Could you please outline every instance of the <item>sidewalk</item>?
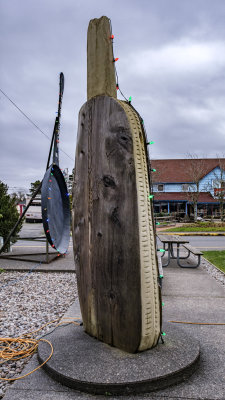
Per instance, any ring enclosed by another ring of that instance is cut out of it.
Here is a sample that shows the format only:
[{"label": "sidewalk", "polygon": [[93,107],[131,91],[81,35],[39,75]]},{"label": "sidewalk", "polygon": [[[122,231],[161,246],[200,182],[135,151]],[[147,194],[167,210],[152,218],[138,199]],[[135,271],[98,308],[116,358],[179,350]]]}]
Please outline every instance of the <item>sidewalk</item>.
[{"label": "sidewalk", "polygon": [[[57,257],[57,258],[48,264],[41,263],[46,257],[38,253],[45,253],[45,243],[39,245],[34,247],[30,246],[24,247],[19,247],[13,246],[13,251],[6,254],[13,255],[17,255],[27,253],[32,254],[33,252],[32,258],[34,258],[34,261],[22,261],[10,259],[6,259],[0,258],[0,268],[1,268],[7,271],[29,271],[33,270],[37,272],[75,272],[74,258],[73,254],[72,239],[70,239],[70,245],[69,243],[68,253],[64,256]],[[58,254],[54,250],[53,252],[49,245],[49,254]]]},{"label": "sidewalk", "polygon": [[[163,308],[163,318],[164,322],[173,320],[212,323],[225,323],[225,294],[224,287],[212,277],[206,273],[202,266],[197,269],[182,269],[177,266],[175,261],[173,260],[168,268],[164,268],[163,295],[163,301],[165,305]],[[149,394],[124,397],[126,396],[114,397],[110,396],[111,399],[165,399],[169,400],[176,399],[196,399],[213,400],[224,399],[225,388],[224,371],[225,347],[225,326],[207,325],[193,325],[177,324],[178,328],[184,330],[199,341],[201,350],[200,366],[195,374],[187,381],[175,386]],[[7,390],[4,400],[41,400],[100,399],[98,398],[107,399],[110,397],[89,395],[85,393],[80,393],[61,385],[50,378],[43,370],[40,370],[22,380],[16,382]],[[38,363],[35,355],[25,368],[23,374],[28,372],[35,368]],[[78,304],[74,304],[69,311],[69,316],[78,316],[79,311]]]}]

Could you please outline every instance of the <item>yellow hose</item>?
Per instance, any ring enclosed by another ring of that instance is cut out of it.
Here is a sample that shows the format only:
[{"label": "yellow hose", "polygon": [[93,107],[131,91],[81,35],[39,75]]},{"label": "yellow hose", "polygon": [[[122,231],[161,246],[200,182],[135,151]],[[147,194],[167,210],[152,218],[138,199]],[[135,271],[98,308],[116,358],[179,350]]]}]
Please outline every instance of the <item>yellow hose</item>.
[{"label": "yellow hose", "polygon": [[[48,343],[51,349],[51,352],[47,359],[40,365],[36,368],[30,372],[24,375],[18,377],[8,378],[0,378],[0,380],[7,381],[12,381],[21,379],[31,374],[39,369],[49,361],[52,356],[54,351],[53,346],[49,340],[45,339],[38,339],[32,338],[32,334],[33,335],[41,330],[48,325],[49,325],[58,321],[60,319],[56,319],[47,323],[38,329],[34,331],[28,333],[15,338],[0,338],[0,357],[3,361],[0,362],[2,364],[8,361],[14,361],[28,357],[32,355],[37,351],[39,343],[42,341]],[[81,319],[77,317],[73,318],[68,318],[65,320],[61,320],[62,321],[55,326],[57,327],[66,323],[72,323],[76,325],[81,325],[74,320]]]}]

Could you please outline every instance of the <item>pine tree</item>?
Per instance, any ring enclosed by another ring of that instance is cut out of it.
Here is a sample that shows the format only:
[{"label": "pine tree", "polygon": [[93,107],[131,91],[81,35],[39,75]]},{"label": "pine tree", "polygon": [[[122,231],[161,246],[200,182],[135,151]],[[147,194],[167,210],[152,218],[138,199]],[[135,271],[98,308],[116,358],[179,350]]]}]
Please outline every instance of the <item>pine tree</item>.
[{"label": "pine tree", "polygon": [[[36,181],[31,183],[31,188],[29,190],[32,196],[34,193],[37,189],[41,182],[40,180],[36,180]],[[38,194],[41,194],[41,188],[38,192]]]},{"label": "pine tree", "polygon": [[[0,236],[3,237],[3,243],[4,243],[8,235],[16,223],[19,218],[19,214],[16,207],[15,199],[10,197],[7,192],[8,192],[8,188],[7,185],[0,181],[0,232]],[[22,227],[23,221],[21,221],[21,222],[18,226],[13,236],[10,240],[11,243],[15,243],[18,237],[18,233],[19,233]]]}]

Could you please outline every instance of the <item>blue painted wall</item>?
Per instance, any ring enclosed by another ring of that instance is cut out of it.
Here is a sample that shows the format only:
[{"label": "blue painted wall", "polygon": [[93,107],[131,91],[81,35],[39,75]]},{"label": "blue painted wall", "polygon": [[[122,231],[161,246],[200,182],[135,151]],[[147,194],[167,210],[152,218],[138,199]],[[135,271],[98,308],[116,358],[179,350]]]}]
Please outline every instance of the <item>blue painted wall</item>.
[{"label": "blue painted wall", "polygon": [[[165,185],[164,183],[164,188],[163,192],[181,192],[183,191],[182,189],[182,185],[184,184],[180,183],[181,184],[175,183],[166,183]],[[158,192],[158,185],[159,184],[153,185],[153,190],[156,192]]]},{"label": "blue painted wall", "polygon": [[[220,168],[218,166],[204,177],[203,178],[200,183],[200,191],[203,192],[211,192],[212,196],[214,194],[213,181],[214,181],[221,178]],[[183,192],[183,186],[186,182],[182,183],[165,183],[163,192]],[[158,184],[154,184],[153,187],[154,192],[158,192]],[[224,174],[223,178],[225,181],[225,171]]]},{"label": "blue painted wall", "polygon": [[[214,191],[213,182],[214,181],[217,179],[221,180],[221,174],[220,169],[221,168],[217,167],[208,174],[201,180],[200,185],[200,191],[207,192],[205,191],[210,191],[211,194],[214,195]],[[223,178],[225,181],[225,173],[223,173]],[[217,187],[219,186],[214,186]]]}]

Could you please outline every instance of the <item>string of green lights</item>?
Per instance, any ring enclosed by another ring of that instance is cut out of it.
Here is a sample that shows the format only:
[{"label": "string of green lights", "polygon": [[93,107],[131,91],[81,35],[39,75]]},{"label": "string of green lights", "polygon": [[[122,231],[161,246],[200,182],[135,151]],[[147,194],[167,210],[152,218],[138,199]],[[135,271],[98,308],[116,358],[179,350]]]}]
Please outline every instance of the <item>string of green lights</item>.
[{"label": "string of green lights", "polygon": [[[144,125],[144,121],[140,115],[135,108],[131,105],[132,98],[130,95],[128,100],[127,98],[126,98],[120,89],[118,81],[118,74],[115,65],[116,83],[116,89],[119,90],[119,91],[126,102],[128,102],[130,106],[134,109],[138,116],[142,125],[145,136],[145,140],[147,137],[146,131]],[[112,33],[112,29],[111,20],[110,22],[110,27],[111,33],[110,38],[112,42],[112,49],[113,47],[113,42],[114,36]],[[166,333],[162,331],[160,335],[162,343],[164,343],[163,337],[166,336]],[[163,274],[159,274],[159,281],[160,287],[163,278]],[[147,139],[146,142],[146,146],[154,144],[154,141],[151,141],[147,142]],[[115,58],[114,55],[114,51],[113,53],[113,61],[114,63],[119,60],[119,58]],[[155,195],[151,194],[147,197],[151,200],[153,200]],[[151,172],[156,172],[156,169],[149,168]],[[164,254],[165,250],[163,249],[158,249],[159,252],[163,252]],[[160,225],[160,223],[156,221],[156,225]],[[162,302],[162,306],[164,306],[164,302]]]}]

